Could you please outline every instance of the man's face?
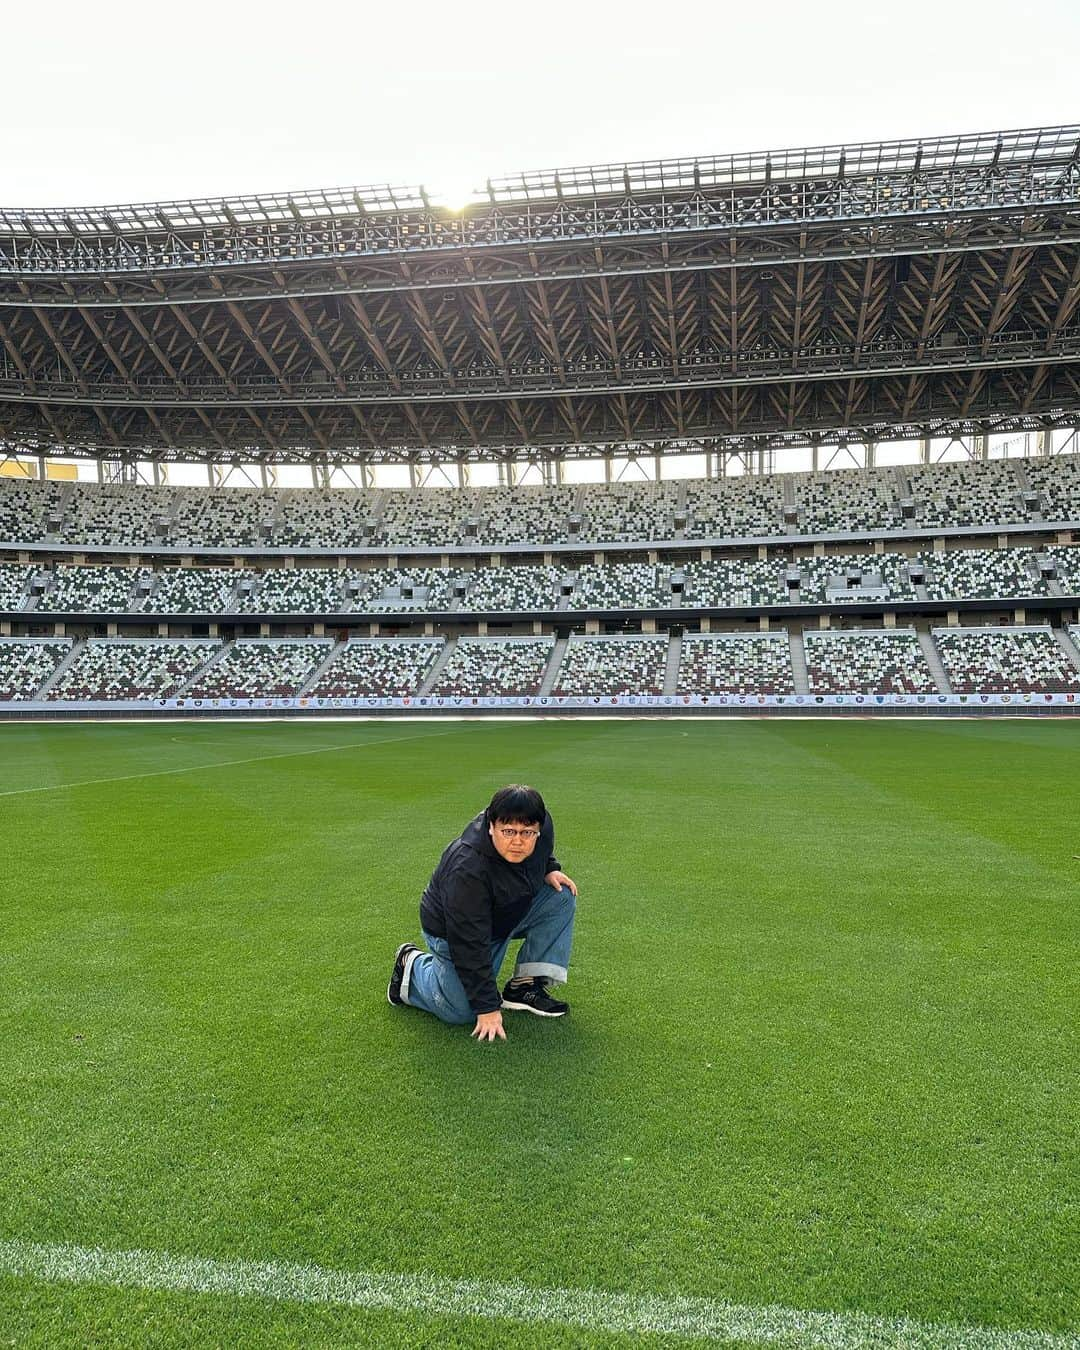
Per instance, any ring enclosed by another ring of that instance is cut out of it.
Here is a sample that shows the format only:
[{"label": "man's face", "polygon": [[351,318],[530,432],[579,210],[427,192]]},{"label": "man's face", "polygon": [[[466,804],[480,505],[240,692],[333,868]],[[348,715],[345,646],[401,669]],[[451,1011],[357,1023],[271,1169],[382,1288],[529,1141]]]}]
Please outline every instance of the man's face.
[{"label": "man's face", "polygon": [[534,850],[539,836],[539,826],[534,823],[517,821],[505,821],[501,820],[489,826],[489,832],[494,846],[499,855],[511,863],[520,863],[530,856]]}]

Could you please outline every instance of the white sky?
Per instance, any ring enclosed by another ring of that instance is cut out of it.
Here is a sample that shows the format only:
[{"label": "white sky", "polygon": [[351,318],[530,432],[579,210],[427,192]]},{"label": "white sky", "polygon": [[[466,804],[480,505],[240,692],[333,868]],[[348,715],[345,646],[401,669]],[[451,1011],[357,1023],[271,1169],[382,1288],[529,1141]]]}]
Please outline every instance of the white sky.
[{"label": "white sky", "polygon": [[1074,73],[1080,42],[1080,7],[1075,0],[1047,0],[1027,13],[999,0],[915,0],[889,5],[857,0],[751,2],[544,0],[537,4],[477,0],[348,5],[263,3],[105,4],[56,0],[45,9],[10,5],[2,22],[4,147],[0,162],[0,204],[10,207],[94,205],[370,183],[425,184],[434,195],[456,200],[487,177],[514,170],[1063,123],[1080,120]]}]

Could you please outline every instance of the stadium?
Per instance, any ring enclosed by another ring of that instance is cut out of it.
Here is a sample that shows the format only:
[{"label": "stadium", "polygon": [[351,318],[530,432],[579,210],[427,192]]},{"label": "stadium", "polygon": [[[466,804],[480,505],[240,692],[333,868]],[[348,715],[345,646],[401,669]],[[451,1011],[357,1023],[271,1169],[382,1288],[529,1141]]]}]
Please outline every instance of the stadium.
[{"label": "stadium", "polygon": [[[1080,679],[1080,125],[524,172],[479,184],[464,205],[394,185],[94,208],[0,209],[0,785],[9,848],[0,917],[6,939],[0,1329],[15,1344],[501,1346],[757,1345],[1075,1350],[1079,1344],[1075,957]],[[487,1047],[383,996],[397,942],[416,934],[415,903],[441,850],[502,783],[535,782],[551,805],[562,859],[582,886],[568,1019],[553,1026],[509,1013],[508,1045]]]}]

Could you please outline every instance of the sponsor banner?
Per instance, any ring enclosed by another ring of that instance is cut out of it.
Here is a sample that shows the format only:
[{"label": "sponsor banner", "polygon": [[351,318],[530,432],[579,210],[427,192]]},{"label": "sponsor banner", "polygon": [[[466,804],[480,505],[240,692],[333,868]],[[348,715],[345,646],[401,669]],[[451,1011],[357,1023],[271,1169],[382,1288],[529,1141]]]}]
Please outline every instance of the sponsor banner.
[{"label": "sponsor banner", "polygon": [[63,706],[105,709],[110,707],[205,708],[256,708],[265,710],[310,709],[389,709],[452,710],[522,708],[545,710],[625,708],[648,709],[716,708],[827,707],[872,709],[879,707],[923,708],[977,706],[1078,706],[1078,693],[1009,692],[988,694],[763,694],[593,695],[569,696],[487,696],[363,697],[187,700],[169,699],[133,704],[67,704]]},{"label": "sponsor banner", "polygon": [[292,710],[422,710],[468,711],[473,709],[588,710],[600,711],[623,708],[677,711],[692,708],[753,709],[772,708],[842,708],[872,711],[878,708],[901,708],[930,711],[940,707],[1040,707],[1071,706],[1080,711],[1080,692],[1049,693],[1016,691],[996,693],[940,694],[796,694],[784,695],[749,693],[655,695],[640,694],[561,696],[469,696],[465,695],[388,697],[218,698],[207,699],[175,698],[105,701],[52,700],[48,701],[11,700],[9,708],[39,711],[218,711],[248,710],[266,712]]}]

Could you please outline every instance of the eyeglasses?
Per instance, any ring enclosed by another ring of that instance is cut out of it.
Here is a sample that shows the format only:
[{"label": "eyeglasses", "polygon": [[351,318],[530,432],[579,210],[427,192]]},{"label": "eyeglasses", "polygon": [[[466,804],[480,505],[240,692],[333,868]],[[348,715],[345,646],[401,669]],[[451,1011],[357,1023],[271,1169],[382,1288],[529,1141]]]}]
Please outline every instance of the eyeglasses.
[{"label": "eyeglasses", "polygon": [[499,835],[505,840],[510,841],[516,838],[520,838],[525,841],[538,839],[540,831],[536,829],[523,829],[503,827],[496,827]]}]

